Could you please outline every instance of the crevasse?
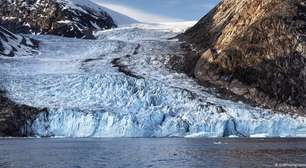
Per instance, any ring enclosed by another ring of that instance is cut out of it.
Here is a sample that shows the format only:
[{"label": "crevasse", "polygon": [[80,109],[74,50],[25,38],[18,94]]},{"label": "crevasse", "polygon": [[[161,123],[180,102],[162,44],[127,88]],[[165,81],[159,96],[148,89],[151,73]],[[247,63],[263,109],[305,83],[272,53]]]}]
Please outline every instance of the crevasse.
[{"label": "crevasse", "polygon": [[[43,44],[40,49],[40,54],[32,57],[22,58],[15,58],[1,63],[0,70],[2,78],[0,80],[2,87],[6,89],[8,96],[14,101],[36,107],[45,107],[49,109],[49,113],[40,113],[33,124],[25,126],[37,136],[72,137],[167,137],[171,136],[186,137],[220,137],[229,136],[252,137],[306,137],[306,121],[304,117],[273,113],[268,110],[257,108],[238,102],[216,98],[209,90],[198,85],[194,80],[183,74],[169,69],[168,62],[173,55],[182,56],[177,40],[167,39],[176,35],[179,26],[171,24],[165,25],[153,25],[138,24],[127,27],[97,33],[98,40],[93,41],[62,38],[47,36],[36,36]],[[113,64],[115,59],[120,63],[119,67]],[[185,24],[182,29],[186,28]]]}]

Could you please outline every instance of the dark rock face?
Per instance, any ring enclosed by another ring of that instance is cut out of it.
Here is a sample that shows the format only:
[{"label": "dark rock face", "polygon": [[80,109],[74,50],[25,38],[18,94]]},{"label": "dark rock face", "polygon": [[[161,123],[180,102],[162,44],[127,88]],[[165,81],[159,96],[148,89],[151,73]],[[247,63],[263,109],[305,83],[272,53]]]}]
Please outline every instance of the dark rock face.
[{"label": "dark rock face", "polygon": [[23,55],[25,55],[32,54],[36,52],[35,50],[38,46],[38,41],[28,38],[24,37],[20,35],[16,35],[10,32],[4,28],[0,26],[0,56],[5,56],[12,57],[16,55],[17,53]]},{"label": "dark rock face", "polygon": [[93,31],[108,29],[112,28],[116,26],[112,18],[97,5],[87,0],[2,0],[0,3],[0,23],[14,33],[24,33],[47,34],[64,36],[68,37],[85,38],[93,38]]},{"label": "dark rock face", "polygon": [[306,105],[306,0],[224,0],[218,5],[196,25],[180,36],[184,40],[189,43],[198,51],[193,59],[195,64],[188,66],[193,67],[193,72],[196,78],[202,83],[209,83],[252,101],[258,105],[286,112],[304,112]]},{"label": "dark rock face", "polygon": [[24,105],[19,105],[6,98],[3,96],[3,92],[0,92],[0,137],[7,136],[17,137],[24,136],[30,136],[27,134],[33,132],[30,130],[23,130],[29,128],[26,126],[30,126],[32,121],[36,118],[37,114],[48,111],[45,109],[38,109]]}]

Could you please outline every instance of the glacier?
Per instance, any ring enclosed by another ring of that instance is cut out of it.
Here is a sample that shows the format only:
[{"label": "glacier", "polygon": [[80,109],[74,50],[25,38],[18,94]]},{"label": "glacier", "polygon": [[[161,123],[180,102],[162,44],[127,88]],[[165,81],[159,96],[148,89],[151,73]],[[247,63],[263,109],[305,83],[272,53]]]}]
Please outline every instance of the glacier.
[{"label": "glacier", "polygon": [[180,50],[180,42],[174,37],[194,23],[150,24],[135,24],[115,29],[96,32],[97,40],[88,40],[49,36],[34,35],[31,37],[41,41],[41,46],[38,54],[29,57],[0,58],[0,86],[5,89],[8,97],[16,102],[36,107],[48,108],[48,112],[39,114],[33,123],[25,125],[24,132],[40,137],[306,137],[306,118],[302,116],[276,113],[269,110],[251,106],[243,103],[219,98],[212,89],[198,85],[196,81],[184,74],[172,69],[169,63],[174,56],[181,59],[178,63],[183,60],[184,51]]}]

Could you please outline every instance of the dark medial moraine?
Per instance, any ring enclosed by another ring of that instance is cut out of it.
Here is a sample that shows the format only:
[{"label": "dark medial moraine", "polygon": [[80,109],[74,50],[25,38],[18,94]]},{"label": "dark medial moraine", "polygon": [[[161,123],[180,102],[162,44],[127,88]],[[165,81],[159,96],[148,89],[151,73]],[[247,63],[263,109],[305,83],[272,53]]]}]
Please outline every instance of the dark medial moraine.
[{"label": "dark medial moraine", "polygon": [[306,0],[223,0],[193,27],[179,37],[189,45],[190,49],[196,49],[197,53],[186,55],[188,62],[188,68],[195,77],[203,84],[209,84],[221,89],[229,91],[235,95],[261,106],[284,112],[300,113],[305,114],[306,98]]}]

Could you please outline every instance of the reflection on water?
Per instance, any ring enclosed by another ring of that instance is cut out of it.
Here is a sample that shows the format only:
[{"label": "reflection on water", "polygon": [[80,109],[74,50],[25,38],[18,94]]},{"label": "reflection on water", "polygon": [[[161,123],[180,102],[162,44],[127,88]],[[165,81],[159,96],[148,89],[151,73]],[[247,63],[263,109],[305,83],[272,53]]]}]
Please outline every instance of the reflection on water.
[{"label": "reflection on water", "polygon": [[131,168],[144,167],[169,168],[174,167],[202,167],[212,168],[219,167],[223,168],[242,167],[252,168],[259,167],[274,167],[279,164],[306,164],[306,139],[135,139],[131,138],[113,139],[108,139],[0,139],[0,167],[25,168],[39,167],[48,168],[101,168],[105,167],[110,168],[115,167]]}]

